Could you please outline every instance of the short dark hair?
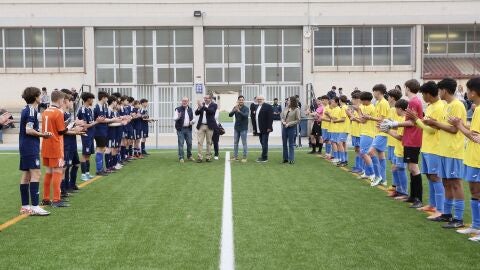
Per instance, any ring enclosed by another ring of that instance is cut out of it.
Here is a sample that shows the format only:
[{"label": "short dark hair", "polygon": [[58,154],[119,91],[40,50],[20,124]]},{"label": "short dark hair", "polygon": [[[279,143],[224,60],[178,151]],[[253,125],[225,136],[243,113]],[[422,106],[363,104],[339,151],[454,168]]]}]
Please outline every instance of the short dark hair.
[{"label": "short dark hair", "polygon": [[452,78],[445,78],[440,81],[437,83],[438,89],[445,89],[450,95],[454,95],[457,87],[457,81]]},{"label": "short dark hair", "polygon": [[59,91],[63,92],[65,95],[65,99],[67,99],[71,101],[74,101],[73,94],[73,92],[71,90],[64,88]]},{"label": "short dark hair", "polygon": [[425,83],[420,87],[420,92],[424,94],[429,94],[434,97],[437,97],[438,95],[438,88],[437,84],[433,81],[429,81]]},{"label": "short dark hair", "polygon": [[341,103],[340,102],[340,98],[338,97],[334,97],[332,100],[337,104]]},{"label": "short dark hair", "polygon": [[42,87],[42,91],[47,91],[47,88],[46,87]]},{"label": "short dark hair", "polygon": [[374,98],[373,97],[372,93],[368,92],[362,92],[360,95],[360,100],[363,101],[370,101]]},{"label": "short dark hair", "polygon": [[480,97],[480,77],[474,77],[467,81],[466,87],[471,91],[472,91],[476,92]]},{"label": "short dark hair", "polygon": [[118,99],[115,95],[112,95],[108,97],[107,104],[110,105],[115,101],[119,100]]},{"label": "short dark hair", "polygon": [[144,98],[142,98],[141,100],[140,98],[140,103],[148,103],[148,100]]},{"label": "short dark hair", "polygon": [[404,99],[399,99],[395,104],[395,108],[400,108],[398,109],[406,110],[408,107],[408,101],[407,101]]},{"label": "short dark hair", "polygon": [[27,104],[31,104],[35,102],[37,98],[41,95],[41,90],[35,87],[28,87],[26,88],[25,88],[22,94],[22,98],[24,99]]},{"label": "short dark hair", "polygon": [[340,99],[341,102],[346,103],[348,102],[348,100],[347,96],[343,95],[341,95],[339,99]]},{"label": "short dark hair", "polygon": [[332,88],[330,88],[336,90],[336,86],[332,86]]},{"label": "short dark hair", "polygon": [[116,92],[114,93],[113,93],[110,95],[117,97],[117,98],[121,98],[122,95],[120,93]]},{"label": "short dark hair", "polygon": [[126,101],[124,100],[128,100],[128,96],[123,95],[123,96],[120,97],[121,102]]},{"label": "short dark hair", "polygon": [[278,98],[274,98],[273,100],[275,101],[276,99],[278,102]]},{"label": "short dark hair", "polygon": [[393,98],[396,101],[400,100],[400,99],[402,96],[402,92],[400,90],[396,89],[391,89],[393,90],[389,90],[387,94],[388,94],[388,96]]},{"label": "short dark hair", "polygon": [[102,100],[104,98],[108,98],[109,96],[109,94],[107,92],[103,91],[99,91],[98,94],[98,100]]},{"label": "short dark hair", "polygon": [[51,96],[51,100],[52,102],[56,102],[60,100],[60,99],[64,99],[65,97],[65,93],[62,92],[58,90],[54,90],[53,92],[52,90]]},{"label": "short dark hair", "polygon": [[130,96],[130,97],[127,98],[128,102],[131,103],[135,100],[134,98]]},{"label": "short dark hair", "polygon": [[410,92],[414,93],[415,94],[419,92],[420,88],[420,83],[415,79],[411,79],[405,82],[405,87],[409,88]]},{"label": "short dark hair", "polygon": [[324,95],[319,98],[322,100],[329,100],[329,97],[326,95]]},{"label": "short dark hair", "polygon": [[133,103],[134,106],[137,105],[141,104],[140,103],[138,100],[134,100]]},{"label": "short dark hair", "polygon": [[360,99],[361,93],[361,91],[357,90],[357,92],[354,91],[351,95],[351,98],[354,99]]},{"label": "short dark hair", "polygon": [[81,94],[81,98],[83,102],[85,102],[90,99],[94,99],[95,97],[92,93],[88,92],[84,92]]},{"label": "short dark hair", "polygon": [[[238,100],[241,98],[245,99],[246,98],[242,95],[239,95],[237,99]],[[277,100],[278,100],[278,99],[277,98]]]},{"label": "short dark hair", "polygon": [[378,84],[374,85],[374,86],[372,90],[374,92],[381,92],[383,96],[385,94],[387,90],[385,85],[383,84]]}]

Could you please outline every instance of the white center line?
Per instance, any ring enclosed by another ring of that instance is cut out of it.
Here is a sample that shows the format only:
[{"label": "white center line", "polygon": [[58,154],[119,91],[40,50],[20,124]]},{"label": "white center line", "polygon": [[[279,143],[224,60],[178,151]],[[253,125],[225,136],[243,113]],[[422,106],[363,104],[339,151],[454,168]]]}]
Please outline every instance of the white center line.
[{"label": "white center line", "polygon": [[231,176],[230,157],[230,153],[227,151],[225,154],[225,163],[224,186],[223,202],[222,219],[221,237],[220,258],[220,270],[233,270],[235,265],[234,254],[233,222],[232,205],[232,197]]}]

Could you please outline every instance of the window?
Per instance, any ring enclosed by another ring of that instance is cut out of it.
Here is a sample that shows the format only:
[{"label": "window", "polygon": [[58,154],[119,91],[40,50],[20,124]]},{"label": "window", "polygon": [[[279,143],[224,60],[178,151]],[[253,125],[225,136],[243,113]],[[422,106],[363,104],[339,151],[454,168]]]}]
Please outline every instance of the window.
[{"label": "window", "polygon": [[82,28],[9,28],[7,29],[0,29],[0,68],[21,68],[38,70],[48,68],[84,68],[84,40]]},{"label": "window", "polygon": [[424,26],[424,52],[426,56],[441,55],[449,55],[458,56],[475,54],[480,53],[480,29],[478,29],[476,25],[438,25],[434,26]]},{"label": "window", "polygon": [[301,29],[292,28],[290,29],[280,29],[273,28],[269,29],[206,29],[204,33],[205,55],[205,71],[207,83],[234,84],[240,84],[245,83],[249,84],[268,83],[300,83],[302,75],[301,73],[302,53],[302,33]]},{"label": "window", "polygon": [[193,83],[193,29],[118,29],[96,29],[95,34],[97,83],[102,84],[152,84]]},{"label": "window", "polygon": [[320,27],[314,33],[314,66],[408,66],[412,64],[412,27],[379,27],[363,26],[361,27]]}]

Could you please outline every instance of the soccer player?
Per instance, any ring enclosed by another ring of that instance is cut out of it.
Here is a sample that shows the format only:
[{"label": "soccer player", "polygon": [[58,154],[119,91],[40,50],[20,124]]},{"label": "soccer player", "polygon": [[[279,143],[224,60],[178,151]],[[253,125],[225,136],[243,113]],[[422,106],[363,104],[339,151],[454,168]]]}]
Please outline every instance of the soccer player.
[{"label": "soccer player", "polygon": [[[410,197],[404,200],[406,202],[412,203],[411,208],[419,208],[423,206],[422,200],[423,194],[422,178],[418,164],[421,145],[422,145],[422,129],[415,125],[415,123],[413,119],[406,117],[404,122],[393,121],[390,127],[404,127],[404,133],[402,137],[402,143],[404,147],[404,156],[407,167],[410,173]],[[418,115],[423,115],[423,108],[422,103],[417,94],[420,89],[420,84],[416,79],[412,79],[405,82],[405,95],[408,97],[409,101],[408,109],[415,112]]]},{"label": "soccer player", "polygon": [[133,103],[133,107],[132,111],[133,115],[132,124],[133,129],[134,145],[134,157],[141,159],[145,157],[141,154],[140,146],[140,142],[142,137],[142,121],[143,123],[141,112],[141,106],[140,101],[136,100]]},{"label": "soccer player", "polygon": [[149,135],[149,122],[153,121],[149,118],[148,107],[148,100],[146,99],[141,99],[140,102],[141,106],[141,110],[140,113],[142,117],[141,132],[141,154],[145,156],[146,156],[150,155],[146,152],[146,146],[145,148],[146,141]]},{"label": "soccer player", "polygon": [[[367,164],[372,163],[374,168],[375,176],[375,181],[371,183],[371,186],[383,185],[386,186],[387,184],[386,173],[386,158],[385,153],[387,145],[387,134],[377,129],[376,134],[368,153],[369,155],[366,160]],[[375,121],[379,123],[388,118],[389,114],[390,107],[388,101],[384,97],[386,93],[386,86],[383,84],[378,84],[373,87],[373,93],[374,97],[377,101],[375,105],[375,117],[367,116],[367,119]]]},{"label": "soccer player", "polygon": [[343,150],[342,145],[340,141],[340,135],[342,130],[342,126],[345,121],[345,117],[342,115],[342,111],[340,107],[340,100],[338,97],[334,97],[330,102],[331,109],[327,114],[331,121],[329,131],[331,135],[331,139],[333,151],[333,158],[331,161],[332,163],[337,164],[343,162]]},{"label": "soccer player", "polygon": [[106,117],[108,129],[107,136],[107,147],[105,153],[105,160],[106,164],[107,172],[113,172],[121,168],[118,163],[119,159],[118,152],[119,142],[118,140],[122,137],[119,138],[118,133],[118,128],[121,127],[121,118],[119,117],[117,105],[118,98],[112,95],[108,97],[107,103],[108,105],[107,113]]},{"label": "soccer player", "polygon": [[360,95],[361,91],[356,90],[351,93],[352,102],[352,106],[348,107],[346,111],[347,115],[351,122],[351,133],[352,147],[354,147],[356,155],[355,159],[355,163],[351,171],[351,172],[356,173],[363,174],[364,168],[363,164],[363,160],[360,154],[360,124],[358,120],[358,112],[354,108],[360,106]]},{"label": "soccer player", "polygon": [[330,159],[332,158],[331,152],[332,148],[332,146],[330,138],[331,134],[330,133],[331,120],[328,115],[331,110],[330,106],[330,102],[329,98],[325,95],[321,97],[322,103],[324,107],[324,115],[321,121],[322,121],[322,134],[325,146],[325,158]]},{"label": "soccer player", "polygon": [[[422,128],[423,132],[421,152],[422,158],[422,174],[425,174],[429,182],[429,203],[430,204],[417,209],[424,211],[434,213],[428,218],[430,219],[437,218],[442,214],[445,194],[443,184],[441,178],[438,177],[439,159],[440,150],[439,139],[439,133],[438,129],[425,125],[413,111],[407,111],[407,116],[411,119],[415,121],[416,125]],[[442,117],[444,109],[444,103],[438,96],[438,87],[436,83],[430,80],[419,88],[424,100],[428,105],[426,109],[424,119],[439,119]]]},{"label": "soccer player", "polygon": [[[42,156],[43,164],[47,167],[43,189],[43,196],[42,205],[50,205],[53,207],[67,207],[70,205],[61,200],[61,185],[63,173],[64,159],[63,135],[70,130],[79,131],[83,129],[79,127],[73,128],[73,125],[65,126],[64,114],[61,108],[64,102],[65,94],[60,91],[56,90],[51,93],[51,105],[42,114],[42,130],[45,132],[49,132],[53,135],[47,140],[42,140]],[[53,201],[52,199],[50,191],[52,183],[53,181]]]},{"label": "soccer player", "polygon": [[136,100],[132,97],[128,97],[126,106],[125,106],[127,114],[131,117],[131,120],[127,123],[126,128],[127,126],[127,146],[128,158],[132,160],[137,158],[134,155],[134,147],[135,137],[133,124],[133,119],[136,118],[136,112],[134,112],[134,108],[133,103]]},{"label": "soccer player", "polygon": [[94,146],[95,126],[97,123],[94,119],[94,115],[91,108],[95,97],[92,93],[84,92],[81,96],[83,103],[77,114],[77,119],[82,120],[85,122],[84,128],[86,129],[86,134],[83,136],[81,136],[82,144],[82,154],[80,162],[82,175],[81,176],[81,181],[87,181],[93,178],[95,176],[90,175],[90,156],[94,153],[95,149]]},{"label": "soccer player", "polygon": [[[450,78],[446,78],[438,82],[439,93],[442,100],[446,101],[443,114],[439,119],[430,118],[424,120],[424,123],[439,130],[439,148],[440,164],[438,172],[438,176],[443,179],[443,183],[445,188],[445,195],[444,210],[442,215],[436,218],[430,220],[437,221],[446,221],[449,222],[441,227],[445,228],[459,228],[464,226],[463,222],[464,204],[464,195],[462,182],[463,174],[463,166],[465,138],[458,128],[448,123],[449,118],[459,118],[462,124],[466,124],[466,110],[464,104],[454,97],[457,86],[456,80]],[[456,211],[452,218],[452,208]]]},{"label": "soccer player", "polygon": [[350,132],[350,120],[347,115],[347,111],[348,107],[347,105],[348,99],[345,95],[341,95],[339,99],[339,103],[341,111],[340,116],[341,119],[343,119],[343,122],[340,122],[340,131],[338,139],[340,145],[340,163],[336,166],[343,167],[344,167],[348,165],[348,161],[347,146],[346,142],[348,138],[348,136]]},{"label": "soccer player", "polygon": [[[395,106],[396,102],[402,97],[402,91],[397,89],[393,89],[387,92],[387,99],[390,106],[388,120],[394,120],[398,118],[397,110]],[[387,159],[393,166],[395,161],[395,146],[397,143],[396,139],[389,134],[387,137]],[[390,197],[394,197],[398,195],[396,191],[396,184],[398,183],[397,174],[392,172],[392,176],[393,182],[391,187],[387,190]],[[403,128],[402,130],[402,136],[403,134]],[[403,152],[403,146],[402,148],[402,154]]]},{"label": "soccer player", "polygon": [[480,242],[480,154],[480,76],[469,80],[466,85],[468,99],[472,101],[476,106],[469,129],[465,124],[460,117],[451,117],[448,122],[461,131],[467,138],[467,142],[464,159],[464,178],[469,184],[471,195],[471,199],[470,203],[471,207],[472,225],[468,228],[457,230],[458,233],[465,234],[474,234],[474,236],[469,238],[470,241]]},{"label": "soccer player", "polygon": [[37,110],[40,103],[40,97],[41,93],[40,89],[33,87],[28,87],[23,92],[22,97],[27,104],[22,110],[20,120],[19,144],[20,162],[19,168],[22,172],[20,183],[20,194],[22,206],[19,213],[41,216],[45,216],[51,214],[39,206],[39,183],[41,175],[40,164],[40,137],[47,141],[51,134],[39,131],[39,122],[37,116]]},{"label": "soccer player", "polygon": [[[393,182],[395,185],[395,189],[394,193],[391,197],[397,200],[401,200],[409,197],[408,196],[407,177],[405,167],[406,167],[404,159],[404,147],[402,144],[402,140],[404,131],[404,127],[399,127],[395,130],[391,129],[387,129],[389,134],[392,138],[393,148],[394,146],[392,161],[392,166]],[[391,120],[400,122],[404,122],[405,116],[406,111],[408,107],[408,103],[405,99],[400,99],[395,102],[395,114],[397,115],[392,116]],[[402,95],[398,95],[399,90],[393,90],[389,91],[389,98],[391,93],[394,98]]]},{"label": "soccer player", "polygon": [[103,91],[99,91],[97,97],[98,101],[93,110],[94,120],[97,123],[95,127],[95,135],[94,137],[96,145],[96,153],[95,157],[96,167],[96,175],[103,176],[109,175],[104,171],[104,157],[107,144],[108,126],[107,119],[106,119],[108,112],[108,107],[107,103],[109,95],[108,93]]},{"label": "soccer player", "polygon": [[368,153],[368,152],[371,147],[374,138],[377,132],[376,122],[374,120],[370,120],[375,116],[375,108],[371,101],[373,99],[373,95],[368,92],[362,92],[360,95],[361,106],[355,107],[355,108],[358,113],[358,118],[354,118],[360,123],[360,153],[365,164],[365,172],[359,177],[365,179],[369,179],[372,183],[375,179],[375,174],[372,162]]}]

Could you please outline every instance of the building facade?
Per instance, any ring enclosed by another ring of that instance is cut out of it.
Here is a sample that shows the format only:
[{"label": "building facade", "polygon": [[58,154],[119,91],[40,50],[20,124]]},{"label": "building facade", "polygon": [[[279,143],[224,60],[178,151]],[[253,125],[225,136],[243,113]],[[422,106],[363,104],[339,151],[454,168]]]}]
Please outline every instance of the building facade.
[{"label": "building facade", "polygon": [[476,23],[480,20],[480,1],[468,0],[336,0],[289,1],[285,0],[240,1],[222,0],[180,0],[174,1],[162,0],[69,0],[23,0],[11,1],[0,1],[0,75],[1,107],[18,108],[22,105],[20,93],[27,86],[45,87],[49,89],[74,87],[95,92],[101,90],[149,98],[154,116],[164,122],[165,132],[169,133],[171,112],[181,97],[187,96],[194,100],[207,91],[237,91],[245,95],[248,101],[261,92],[270,102],[274,97],[283,98],[297,93],[305,101],[310,84],[317,95],[327,92],[333,84],[349,93],[356,87],[367,91],[376,83],[383,82],[390,88],[411,78],[422,80],[438,79],[444,76],[452,76],[463,80],[480,73],[480,30]]}]

